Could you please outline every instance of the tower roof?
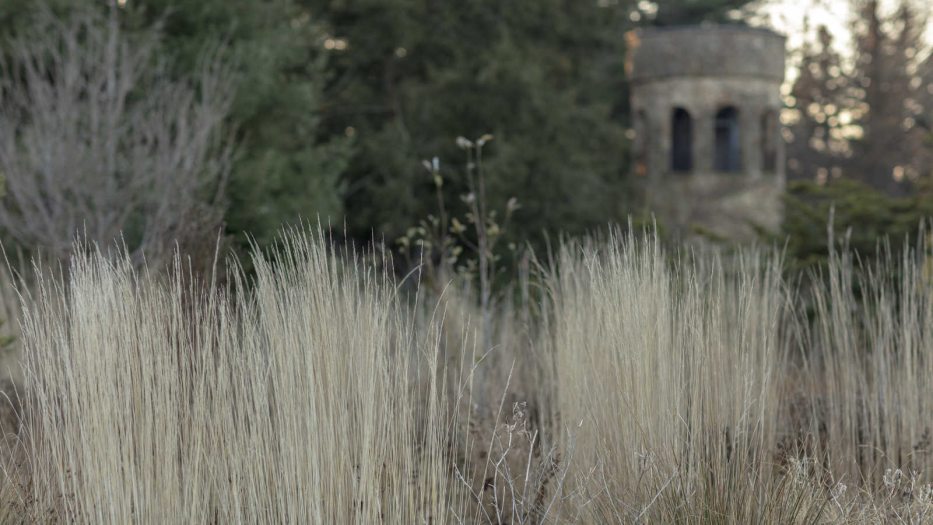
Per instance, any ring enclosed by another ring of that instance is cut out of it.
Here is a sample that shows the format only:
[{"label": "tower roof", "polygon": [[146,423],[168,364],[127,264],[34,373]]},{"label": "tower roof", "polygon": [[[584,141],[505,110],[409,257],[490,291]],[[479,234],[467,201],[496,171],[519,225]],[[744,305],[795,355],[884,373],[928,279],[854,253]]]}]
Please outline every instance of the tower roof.
[{"label": "tower roof", "polygon": [[626,34],[628,53],[626,64],[632,83],[641,83],[668,77],[750,77],[773,80],[779,82],[783,81],[785,68],[785,37],[770,30],[736,25],[701,25],[643,29],[633,30]]}]

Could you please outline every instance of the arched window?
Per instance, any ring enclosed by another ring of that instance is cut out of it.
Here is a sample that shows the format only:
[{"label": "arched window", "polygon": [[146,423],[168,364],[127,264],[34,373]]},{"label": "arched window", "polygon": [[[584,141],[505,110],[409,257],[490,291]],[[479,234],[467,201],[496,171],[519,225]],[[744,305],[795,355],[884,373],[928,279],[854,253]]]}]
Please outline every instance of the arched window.
[{"label": "arched window", "polygon": [[739,127],[739,115],[737,109],[731,106],[720,109],[717,113],[715,119],[715,146],[714,169],[721,172],[737,172],[741,170],[741,149]]},{"label": "arched window", "polygon": [[692,150],[693,139],[692,136],[692,119],[688,111],[683,108],[678,107],[673,110],[671,127],[672,131],[671,164],[671,170],[675,172],[691,172],[693,167]]},{"label": "arched window", "polygon": [[768,110],[762,115],[761,126],[761,142],[762,168],[764,172],[769,173],[775,172],[777,167],[777,152],[778,128],[776,114],[775,110]]}]

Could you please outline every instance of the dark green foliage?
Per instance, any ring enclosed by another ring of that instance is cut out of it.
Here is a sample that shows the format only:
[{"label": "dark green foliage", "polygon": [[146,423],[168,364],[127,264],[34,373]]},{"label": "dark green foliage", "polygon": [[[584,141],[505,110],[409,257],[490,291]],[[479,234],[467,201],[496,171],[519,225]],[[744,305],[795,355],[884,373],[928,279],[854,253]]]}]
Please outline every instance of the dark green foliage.
[{"label": "dark green foliage", "polygon": [[307,0],[312,12],[327,12],[334,37],[347,41],[346,50],[334,50],[333,71],[323,118],[328,131],[335,134],[351,129],[359,147],[347,173],[346,208],[353,234],[361,238],[383,234],[392,240],[435,209],[432,179],[421,166],[421,159],[439,156],[444,174],[446,200],[456,205],[467,190],[464,153],[454,145],[458,135],[473,139],[489,132],[496,138],[485,150],[490,207],[500,207],[513,196],[524,206],[515,216],[513,234],[522,239],[537,236],[544,230],[578,233],[619,217],[627,146],[620,111],[624,106],[622,34],[628,24],[623,7],[599,7],[594,3],[551,0],[452,2]]},{"label": "dark green foliage", "polygon": [[836,180],[824,186],[804,181],[790,183],[785,201],[786,209],[783,234],[787,237],[789,258],[796,268],[815,268],[825,265],[829,255],[829,224],[832,217],[832,233],[838,249],[845,243],[864,260],[872,260],[886,249],[883,238],[886,237],[893,254],[899,254],[905,242],[913,244],[917,241],[918,230],[924,220],[933,219],[933,185],[924,180],[909,196],[899,197],[890,196],[861,183],[850,180]]},{"label": "dark green foliage", "polygon": [[132,0],[128,17],[144,23],[163,20],[165,45],[180,73],[195,71],[197,53],[206,47],[224,45],[239,74],[239,85],[231,116],[238,127],[239,155],[230,181],[227,229],[243,243],[247,231],[262,245],[271,242],[282,222],[294,222],[301,218],[337,222],[343,220],[338,184],[350,146],[343,136],[321,138],[318,132],[320,93],[326,78],[326,57],[322,52],[322,33],[317,19],[291,1],[279,0],[260,2],[252,0]]},{"label": "dark green foliage", "polygon": [[[37,3],[33,0],[3,0],[0,4],[0,33],[4,38],[8,37],[13,30],[26,24],[31,15],[35,12],[34,9]],[[68,0],[46,0],[45,4],[57,12],[69,6]]]},{"label": "dark green foliage", "polygon": [[874,258],[886,236],[893,253],[897,256],[904,242],[915,243],[920,222],[933,214],[933,197],[930,168],[933,151],[927,117],[933,109],[933,95],[926,88],[933,75],[933,59],[924,53],[923,17],[910,2],[897,2],[898,9],[886,12],[876,0],[856,4],[852,58],[844,61],[845,52],[835,43],[839,41],[824,27],[817,28],[818,41],[804,44],[799,75],[790,94],[792,123],[788,128],[792,138],[788,146],[788,178],[826,182],[825,187],[812,182],[791,184],[789,188],[784,233],[789,235],[791,261],[802,267],[822,266],[827,261],[829,209],[834,206],[834,238],[841,244],[850,233],[848,243],[864,258]]},{"label": "dark green foliage", "polygon": [[700,22],[722,22],[730,20],[730,15],[736,12],[748,4],[748,0],[681,0],[677,1],[657,1],[657,12],[654,16],[653,24],[663,26],[694,24]]},{"label": "dark green foliage", "polygon": [[[158,22],[163,25],[165,57],[178,75],[197,71],[196,57],[204,49],[222,45],[239,72],[237,95],[230,119],[238,125],[239,155],[230,181],[226,228],[243,242],[248,231],[264,246],[283,221],[318,218],[339,226],[346,219],[352,237],[363,242],[374,236],[392,241],[437,209],[432,179],[421,166],[421,159],[439,156],[445,183],[442,192],[453,216],[468,212],[459,197],[468,191],[464,153],[454,145],[457,135],[473,139],[490,132],[496,138],[484,149],[489,208],[501,209],[512,196],[521,203],[507,235],[510,241],[541,240],[544,232],[574,234],[596,229],[636,211],[638,198],[626,181],[628,166],[628,95],[624,70],[624,32],[640,24],[677,24],[727,20],[746,0],[681,0],[654,4],[625,0],[480,0],[465,2],[406,0],[130,0],[122,10],[127,29]],[[29,13],[32,2],[9,0],[0,4],[0,31],[17,26]],[[62,0],[53,0],[56,6],[74,5]]]},{"label": "dark green foliage", "polygon": [[[131,0],[120,10],[127,31],[157,23],[162,25],[164,58],[178,75],[197,74],[197,57],[206,49],[222,53],[232,61],[238,74],[238,84],[231,119],[237,126],[238,155],[228,187],[227,229],[242,247],[248,231],[262,246],[271,241],[282,222],[294,222],[301,218],[339,223],[343,215],[338,183],[351,147],[344,135],[322,136],[318,128],[320,97],[328,73],[319,20],[290,0]],[[0,35],[24,24],[36,7],[36,2],[17,0],[0,1]],[[77,4],[55,0],[45,2],[57,11]],[[95,0],[94,4],[103,9],[112,8]]]}]

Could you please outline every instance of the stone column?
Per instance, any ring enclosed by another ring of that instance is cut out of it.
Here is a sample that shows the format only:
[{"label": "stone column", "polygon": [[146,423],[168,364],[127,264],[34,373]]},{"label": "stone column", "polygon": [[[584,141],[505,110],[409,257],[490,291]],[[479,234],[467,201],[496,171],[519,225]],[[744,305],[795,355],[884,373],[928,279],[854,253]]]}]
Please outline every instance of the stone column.
[{"label": "stone column", "polygon": [[698,173],[713,173],[713,162],[715,139],[715,110],[708,108],[694,108],[693,113],[694,117],[693,142],[694,171]]},{"label": "stone column", "polygon": [[648,165],[647,150],[649,141],[648,132],[647,114],[644,109],[640,106],[639,101],[633,96],[632,110],[633,120],[632,129],[634,133],[634,137],[630,144],[632,160],[632,174],[639,177],[648,175]]},{"label": "stone column", "polygon": [[781,107],[777,105],[773,110],[776,116],[776,141],[775,145],[776,151],[775,174],[779,183],[779,187],[784,188],[786,181],[786,145],[783,132],[784,128],[780,118],[781,114]]},{"label": "stone column", "polygon": [[764,107],[756,104],[739,108],[739,131],[740,135],[743,172],[746,176],[753,178],[760,178],[763,172],[763,154],[761,146],[762,132],[762,117],[764,113]]},{"label": "stone column", "polygon": [[670,171],[669,161],[671,153],[671,124],[669,116],[670,108],[665,104],[656,101],[649,112],[650,126],[652,130],[651,141],[649,148],[650,162],[649,174],[654,181],[658,181]]}]

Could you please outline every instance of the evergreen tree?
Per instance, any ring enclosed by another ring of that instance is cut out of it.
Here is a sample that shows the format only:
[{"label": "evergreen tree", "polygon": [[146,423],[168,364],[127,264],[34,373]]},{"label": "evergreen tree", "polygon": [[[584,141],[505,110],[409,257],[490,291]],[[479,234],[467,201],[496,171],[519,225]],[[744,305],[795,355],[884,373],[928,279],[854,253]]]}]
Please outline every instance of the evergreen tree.
[{"label": "evergreen tree", "polygon": [[803,46],[797,77],[792,86],[790,94],[787,157],[787,175],[789,179],[824,180],[831,176],[838,176],[849,162],[851,155],[847,132],[851,132],[851,122],[856,109],[849,90],[850,79],[843,69],[842,59],[835,48],[833,36],[824,25],[817,28],[817,42],[808,42]]},{"label": "evergreen tree", "polygon": [[734,21],[736,15],[741,15],[741,9],[750,2],[746,0],[680,0],[678,1],[659,1],[653,4],[651,11],[655,13],[653,17],[653,24],[664,26],[691,24],[702,22],[717,22]]},{"label": "evergreen tree", "polygon": [[[857,8],[853,24],[855,46],[852,66],[846,72],[826,30],[820,30],[820,48],[805,47],[800,74],[792,90],[797,119],[789,128],[793,137],[788,148],[788,175],[804,180],[789,185],[784,230],[790,240],[788,247],[792,259],[799,265],[824,264],[828,256],[826,229],[831,209],[834,214],[833,226],[837,239],[849,238],[850,247],[868,258],[877,254],[879,237],[888,236],[897,249],[898,243],[915,241],[921,222],[931,217],[931,163],[933,151],[928,118],[933,112],[933,63],[922,33],[923,18],[910,2],[902,2],[891,15],[883,15],[877,0],[852,4]],[[840,115],[838,121],[831,120],[832,114]],[[832,104],[835,111],[825,109]]]},{"label": "evergreen tree", "polygon": [[320,134],[319,119],[321,93],[327,77],[323,34],[318,18],[290,0],[130,0],[126,5],[128,24],[162,21],[165,48],[180,71],[194,69],[197,54],[201,49],[221,46],[238,71],[238,86],[231,113],[238,130],[238,157],[231,176],[226,228],[243,245],[249,235],[263,246],[271,241],[283,223],[307,219],[339,224],[343,218],[339,179],[351,146],[343,135],[329,136]]},{"label": "evergreen tree", "polygon": [[[422,158],[441,158],[446,202],[467,212],[458,197],[467,192],[463,152],[454,145],[456,136],[475,138],[490,132],[496,139],[484,149],[490,207],[500,208],[513,196],[523,205],[513,221],[516,241],[538,236],[542,231],[578,233],[624,217],[634,196],[626,189],[628,104],[624,72],[624,32],[638,24],[664,24],[722,20],[744,0],[684,0],[656,3],[627,0],[537,0],[450,2],[408,0],[129,0],[123,7],[127,28],[162,20],[166,52],[179,73],[193,70],[199,51],[223,41],[240,74],[232,119],[238,124],[240,153],[232,174],[227,222],[229,232],[252,232],[263,245],[283,221],[320,216],[338,225],[345,212],[352,235],[365,241],[374,233],[392,240],[435,209],[433,180],[421,167]],[[10,0],[0,7],[0,31],[28,16],[30,1]],[[65,7],[70,2],[50,0]]]},{"label": "evergreen tree", "polygon": [[857,121],[862,130],[862,136],[854,144],[857,163],[853,170],[855,175],[871,186],[889,193],[898,193],[904,191],[906,183],[915,180],[929,170],[931,151],[926,141],[928,134],[916,121],[927,111],[922,105],[928,80],[918,75],[918,59],[925,47],[923,40],[923,22],[919,14],[908,1],[902,1],[895,13],[889,17],[882,16],[878,0],[871,0],[861,5],[854,26],[856,37],[856,55],[854,76],[859,88],[856,92],[862,110]]},{"label": "evergreen tree", "polygon": [[515,220],[520,237],[534,236],[545,230],[579,233],[619,216],[619,185],[625,170],[626,150],[623,120],[614,118],[625,98],[622,74],[622,34],[628,26],[627,8],[561,0],[426,2],[415,0],[305,0],[312,12],[327,13],[332,33],[334,74],[329,85],[324,121],[329,133],[353,133],[359,147],[347,173],[346,205],[352,232],[365,239],[373,232],[395,238],[435,208],[433,180],[421,168],[421,159],[440,156],[448,203],[459,204],[457,196],[468,190],[461,168],[465,155],[454,145],[457,135],[474,138],[490,132],[495,138],[484,161],[492,206],[500,206],[513,196],[524,206]]},{"label": "evergreen tree", "polygon": [[927,117],[933,109],[933,95],[928,87],[933,79],[933,68],[923,33],[924,19],[909,1],[903,1],[891,15],[883,15],[877,0],[852,4],[856,9],[852,25],[855,44],[852,65],[845,67],[831,35],[825,28],[818,29],[818,43],[808,43],[803,47],[799,75],[792,88],[792,121],[788,127],[791,139],[788,145],[788,178],[824,181],[841,175],[858,180],[876,189],[892,194],[904,193],[912,183],[929,174],[933,154]]},{"label": "evergreen tree", "polygon": [[537,238],[542,231],[579,233],[624,217],[635,199],[625,186],[628,146],[624,133],[628,120],[628,97],[623,70],[624,32],[639,23],[676,22],[661,15],[676,7],[678,24],[720,18],[729,10],[743,5],[744,1],[668,2],[656,5],[625,0],[590,2],[555,0],[428,2],[421,0],[303,0],[314,12],[326,14],[332,32],[334,73],[327,92],[324,123],[330,133],[351,132],[359,146],[347,172],[346,206],[352,230],[359,238],[368,238],[373,232],[394,238],[435,209],[434,185],[419,161],[436,155],[443,161],[447,202],[460,204],[456,196],[465,192],[467,184],[458,168],[464,158],[453,142],[459,134],[472,139],[489,132],[496,138],[485,150],[489,197],[496,208],[515,196],[523,206],[512,222],[515,239]]}]

